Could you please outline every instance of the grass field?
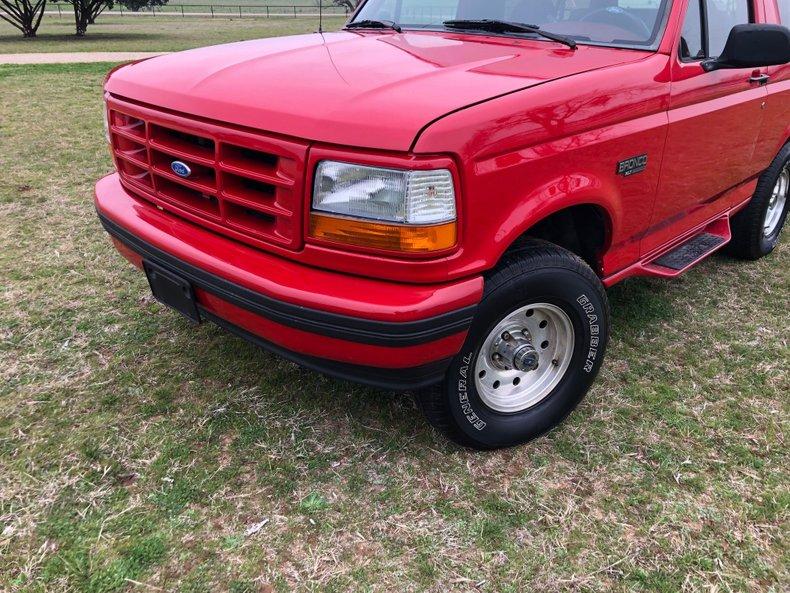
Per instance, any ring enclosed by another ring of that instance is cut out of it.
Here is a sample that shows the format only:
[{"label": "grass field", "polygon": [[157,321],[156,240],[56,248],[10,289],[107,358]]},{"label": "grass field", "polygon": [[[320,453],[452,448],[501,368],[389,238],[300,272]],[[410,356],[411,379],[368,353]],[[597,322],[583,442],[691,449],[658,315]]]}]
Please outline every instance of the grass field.
[{"label": "grass field", "polygon": [[601,379],[577,412],[559,429],[529,446],[488,455],[463,451],[442,440],[423,423],[410,396],[379,392],[324,378],[264,353],[208,324],[195,329],[151,300],[145,279],[113,251],[95,216],[90,195],[94,181],[111,168],[101,129],[100,82],[109,65],[0,67],[0,495],[0,590],[5,592],[216,591],[267,593],[274,591],[541,591],[781,592],[790,581],[788,551],[790,358],[787,299],[790,282],[790,245],[786,239],[772,257],[749,265],[718,256],[677,281],[634,280],[612,289],[613,339]]},{"label": "grass field", "polygon": [[[44,17],[37,38],[25,39],[10,25],[0,20],[0,53],[73,52],[102,51],[176,51],[196,47],[243,40],[312,32],[317,31],[318,19],[302,18],[251,18],[233,19],[229,18],[129,17],[112,16],[99,18],[96,24],[89,27],[87,37],[75,38],[73,17]],[[345,18],[327,17],[325,21],[325,30],[339,29],[345,22]]]}]

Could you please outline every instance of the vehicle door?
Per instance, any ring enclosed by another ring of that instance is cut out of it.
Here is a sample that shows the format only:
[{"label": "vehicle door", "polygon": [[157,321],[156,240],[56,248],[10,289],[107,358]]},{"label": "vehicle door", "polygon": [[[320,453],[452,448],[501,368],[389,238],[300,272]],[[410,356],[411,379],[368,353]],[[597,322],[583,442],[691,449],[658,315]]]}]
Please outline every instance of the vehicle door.
[{"label": "vehicle door", "polygon": [[760,173],[753,158],[764,115],[767,91],[763,83],[755,77],[755,69],[723,69],[706,73],[701,64],[706,59],[718,57],[722,52],[732,27],[755,21],[755,3],[763,0],[684,0],[688,3],[682,27],[674,48],[671,66],[671,89],[668,133],[658,192],[651,226],[642,244],[642,254],[646,255],[727,209],[727,192]]},{"label": "vehicle door", "polygon": [[[768,99],[762,124],[762,129],[757,145],[754,160],[764,168],[774,159],[779,149],[790,137],[790,63],[780,66],[773,66],[760,69],[760,73],[766,77],[766,89],[768,93]],[[765,22],[772,23],[778,23],[790,28],[790,0],[765,0]]]}]

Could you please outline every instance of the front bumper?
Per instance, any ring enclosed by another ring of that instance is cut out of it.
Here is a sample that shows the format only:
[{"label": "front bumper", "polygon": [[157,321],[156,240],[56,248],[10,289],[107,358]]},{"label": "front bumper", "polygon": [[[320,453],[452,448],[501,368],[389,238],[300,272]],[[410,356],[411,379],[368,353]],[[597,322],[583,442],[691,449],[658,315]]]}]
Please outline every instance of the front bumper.
[{"label": "front bumper", "polygon": [[311,369],[337,377],[382,388],[402,390],[426,386],[441,380],[451,358],[459,352],[482,294],[483,280],[479,277],[441,285],[404,284],[351,276],[310,267],[248,247],[161,211],[154,206],[127,193],[116,175],[109,175],[96,185],[96,206],[100,219],[120,252],[140,268],[144,259],[175,272],[193,285],[201,316],[264,348]]}]

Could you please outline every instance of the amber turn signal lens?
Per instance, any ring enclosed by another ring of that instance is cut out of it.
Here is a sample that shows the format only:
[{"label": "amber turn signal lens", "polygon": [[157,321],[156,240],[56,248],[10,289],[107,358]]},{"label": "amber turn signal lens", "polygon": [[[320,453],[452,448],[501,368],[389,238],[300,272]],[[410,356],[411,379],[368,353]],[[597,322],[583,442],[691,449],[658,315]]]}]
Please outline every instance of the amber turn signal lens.
[{"label": "amber turn signal lens", "polygon": [[451,222],[438,225],[422,226],[385,224],[369,221],[330,216],[312,213],[311,216],[309,233],[311,237],[337,243],[405,253],[427,253],[448,249],[456,245],[456,222]]}]

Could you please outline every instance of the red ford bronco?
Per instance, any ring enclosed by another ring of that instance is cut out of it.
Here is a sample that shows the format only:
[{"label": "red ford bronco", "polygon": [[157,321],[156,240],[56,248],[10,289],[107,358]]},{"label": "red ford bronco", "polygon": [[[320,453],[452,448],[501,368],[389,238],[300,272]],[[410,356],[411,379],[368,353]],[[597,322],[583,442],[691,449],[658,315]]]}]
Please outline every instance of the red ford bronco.
[{"label": "red ford bronco", "polygon": [[524,443],[559,424],[584,397],[601,365],[609,336],[609,309],[605,288],[632,276],[675,277],[725,246],[736,256],[753,260],[773,251],[787,216],[790,167],[790,32],[790,0],[366,0],[342,31],[230,44],[164,56],[120,67],[109,74],[105,87],[107,134],[117,170],[96,185],[96,208],[119,252],[145,271],[155,297],[196,322],[208,320],[309,369],[383,388],[415,391],[427,419],[456,442],[482,450]]}]

